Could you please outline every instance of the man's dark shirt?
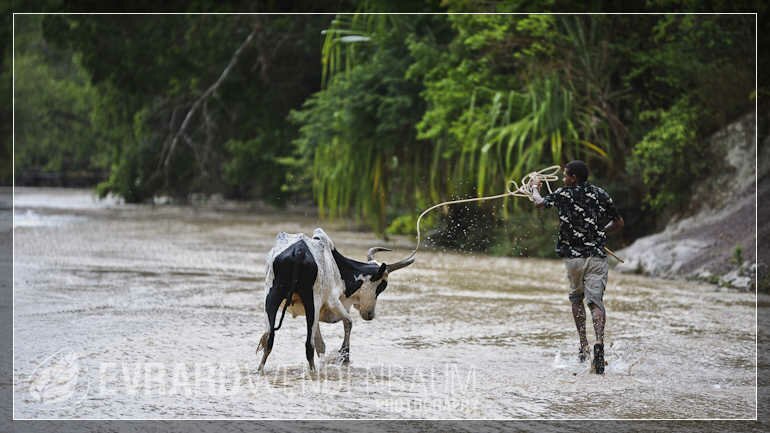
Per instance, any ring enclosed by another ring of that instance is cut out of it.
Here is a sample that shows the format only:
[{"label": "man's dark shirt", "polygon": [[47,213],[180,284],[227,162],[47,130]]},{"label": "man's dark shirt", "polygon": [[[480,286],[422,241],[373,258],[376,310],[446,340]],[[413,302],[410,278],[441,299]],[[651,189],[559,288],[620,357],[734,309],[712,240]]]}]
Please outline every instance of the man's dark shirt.
[{"label": "man's dark shirt", "polygon": [[609,195],[602,189],[587,182],[578,185],[562,187],[543,197],[545,207],[555,206],[558,210],[560,225],[556,251],[560,257],[570,258],[579,257],[606,257],[604,249],[607,240],[604,228],[609,222],[618,219],[619,215]]}]

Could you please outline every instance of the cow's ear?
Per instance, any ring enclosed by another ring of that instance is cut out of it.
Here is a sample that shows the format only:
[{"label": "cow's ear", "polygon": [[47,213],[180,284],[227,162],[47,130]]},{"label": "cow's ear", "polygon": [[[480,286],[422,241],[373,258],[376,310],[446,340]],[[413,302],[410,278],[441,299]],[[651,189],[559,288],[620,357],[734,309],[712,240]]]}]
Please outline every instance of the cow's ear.
[{"label": "cow's ear", "polygon": [[387,266],[384,262],[370,280],[373,282],[380,280],[383,276],[387,268]]}]

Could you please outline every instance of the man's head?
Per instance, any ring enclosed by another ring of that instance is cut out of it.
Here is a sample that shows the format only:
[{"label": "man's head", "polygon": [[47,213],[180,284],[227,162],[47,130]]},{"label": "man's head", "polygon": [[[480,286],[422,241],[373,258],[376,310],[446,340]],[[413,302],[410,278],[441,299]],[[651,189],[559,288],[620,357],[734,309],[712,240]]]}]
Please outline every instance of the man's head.
[{"label": "man's head", "polygon": [[572,186],[582,184],[587,180],[589,173],[587,165],[582,160],[574,160],[565,165],[564,171],[563,183],[567,186]]}]

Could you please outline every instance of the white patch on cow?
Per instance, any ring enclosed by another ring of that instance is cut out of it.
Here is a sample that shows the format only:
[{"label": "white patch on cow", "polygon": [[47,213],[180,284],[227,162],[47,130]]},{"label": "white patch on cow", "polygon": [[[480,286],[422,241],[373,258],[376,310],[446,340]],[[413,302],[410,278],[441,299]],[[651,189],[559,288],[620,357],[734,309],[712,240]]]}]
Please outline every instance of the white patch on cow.
[{"label": "white patch on cow", "polygon": [[[351,306],[355,306],[361,313],[362,317],[373,316],[376,300],[376,288],[380,281],[370,282],[370,276],[359,275],[363,282],[360,288],[349,298],[344,295],[345,287],[332,253],[334,244],[330,237],[320,228],[315,228],[312,238],[302,233],[292,234],[281,232],[276,237],[276,243],[266,256],[265,275],[265,300],[274,281],[273,260],[290,246],[299,241],[304,241],[313,256],[318,269],[318,273],[313,289],[316,314],[316,319],[340,319],[347,316]],[[294,315],[304,315],[304,307],[294,306],[287,309]],[[324,317],[320,317],[320,308],[325,308]],[[266,318],[266,326],[270,329]]]},{"label": "white patch on cow", "polygon": [[290,246],[299,241],[305,241],[313,257],[318,268],[318,274],[313,289],[314,294],[320,294],[320,300],[324,303],[332,296],[338,297],[344,293],[344,287],[337,267],[331,252],[334,247],[333,242],[321,228],[315,229],[311,238],[302,233],[292,234],[282,232],[277,235],[275,246],[271,249],[266,258],[266,265],[265,296],[267,296],[274,279],[273,265],[274,259]]}]

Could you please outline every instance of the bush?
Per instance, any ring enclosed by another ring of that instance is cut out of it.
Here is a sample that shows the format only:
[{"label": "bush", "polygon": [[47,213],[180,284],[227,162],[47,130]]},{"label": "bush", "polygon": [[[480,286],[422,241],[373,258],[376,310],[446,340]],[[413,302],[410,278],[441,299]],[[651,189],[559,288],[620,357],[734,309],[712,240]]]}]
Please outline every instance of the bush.
[{"label": "bush", "polygon": [[682,99],[667,110],[645,111],[640,116],[640,120],[657,122],[656,126],[646,134],[640,142],[635,145],[629,164],[632,172],[641,176],[647,191],[645,199],[646,204],[656,211],[660,211],[669,206],[681,206],[689,195],[694,180],[702,176],[702,172],[708,167],[705,157],[705,149],[699,145],[697,132],[698,112],[686,99]]}]

